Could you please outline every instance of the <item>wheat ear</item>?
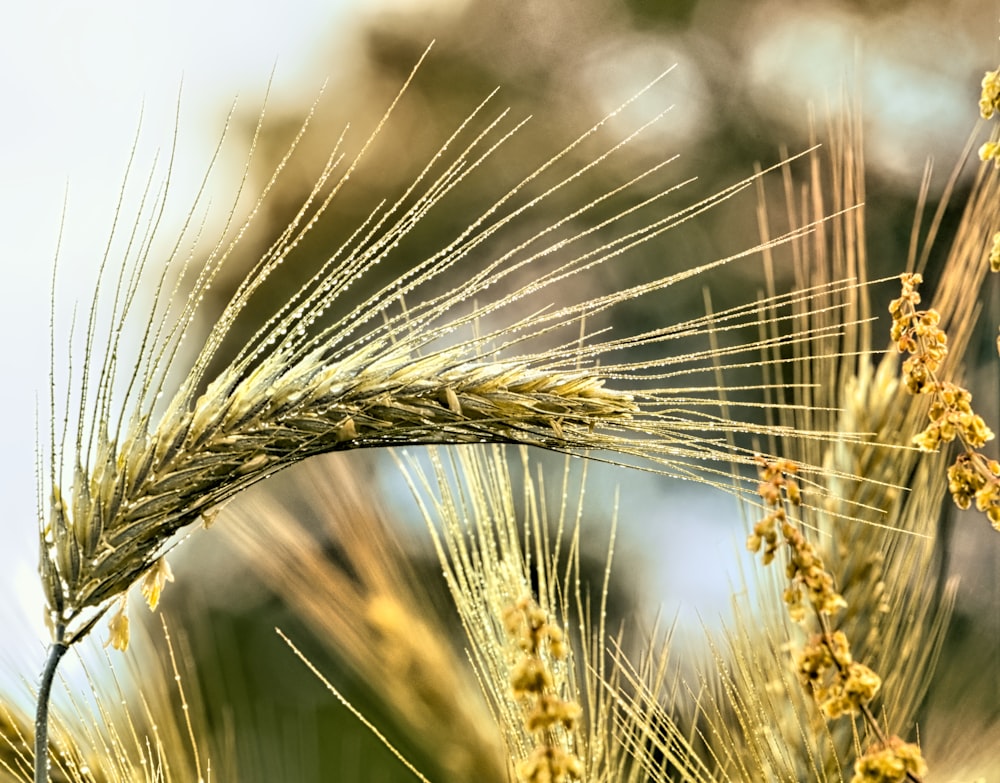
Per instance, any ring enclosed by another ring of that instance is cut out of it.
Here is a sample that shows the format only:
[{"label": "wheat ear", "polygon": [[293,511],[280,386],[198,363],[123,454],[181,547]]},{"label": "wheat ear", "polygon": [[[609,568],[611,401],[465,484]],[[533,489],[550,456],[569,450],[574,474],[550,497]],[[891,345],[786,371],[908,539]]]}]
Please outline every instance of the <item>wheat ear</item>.
[{"label": "wheat ear", "polygon": [[[295,250],[346,184],[403,92],[353,159],[346,158],[339,140],[302,207],[237,290],[188,368],[181,365],[183,338],[190,340],[200,301],[237,247],[308,126],[308,119],[244,224],[231,221],[197,273],[183,235],[157,279],[158,301],[151,315],[138,306],[138,291],[149,270],[163,196],[148,193],[152,209],[145,235],[138,217],[118,279],[107,282],[114,263],[106,256],[85,331],[79,395],[60,416],[52,382],[50,468],[40,520],[40,570],[54,639],[43,688],[66,648],[90,632],[100,615],[141,576],[151,607],[171,574],[161,559],[178,529],[204,518],[240,490],[310,456],[335,450],[412,443],[511,442],[577,453],[596,449],[678,476],[725,485],[729,460],[751,461],[752,450],[730,444],[731,434],[775,431],[720,407],[718,389],[698,380],[717,363],[736,369],[759,364],[760,349],[806,343],[838,333],[842,327],[742,342],[714,352],[701,345],[707,333],[736,335],[758,316],[757,302],[646,333],[612,339],[588,332],[586,325],[620,303],[668,288],[702,272],[753,254],[756,248],[680,273],[554,309],[545,300],[525,316],[514,305],[550,293],[560,284],[615,258],[747,189],[760,173],[674,214],[653,216],[639,230],[617,230],[623,219],[654,208],[674,184],[580,232],[572,222],[660,171],[662,164],[561,215],[476,270],[443,294],[429,288],[552,197],[609,159],[644,128],[518,205],[574,148],[600,131],[603,120],[538,168],[460,233],[397,279],[351,301],[365,275],[388,257],[415,225],[521,126],[504,128],[505,111],[483,120],[488,101],[475,109],[397,202],[377,208],[307,283],[286,300],[233,358],[224,358],[223,347],[248,303]],[[785,320],[784,311],[856,286],[850,279],[806,289],[770,302],[775,321]],[[507,294],[492,294],[496,287],[529,264],[538,269],[532,282]],[[119,379],[120,365],[128,366],[121,335],[134,325],[141,342],[129,375]],[[192,291],[178,312],[170,310],[171,269]],[[111,644],[127,645],[128,620],[123,602],[112,620]],[[46,699],[41,699],[38,714],[39,782],[44,780]],[[659,346],[657,357],[632,359],[625,352]],[[353,302],[342,316],[330,315],[332,302]],[[113,311],[105,328],[98,317],[102,301]],[[823,432],[801,431],[802,438],[822,438]],[[598,235],[597,247],[575,248]],[[216,361],[225,367],[209,382]],[[500,322],[484,333],[479,324]]]},{"label": "wheat ear", "polygon": [[[702,271],[703,267],[563,307],[517,315],[512,306],[618,255],[744,190],[755,176],[676,214],[658,217],[641,229],[603,239],[600,246],[544,268],[541,263],[582,239],[581,233],[545,241],[568,221],[621,191],[620,187],[571,211],[442,294],[425,294],[423,286],[451,272],[487,239],[612,155],[626,140],[522,206],[507,208],[510,201],[564,155],[554,156],[445,247],[332,320],[323,318],[333,302],[358,288],[362,275],[384,259],[416,222],[519,126],[486,143],[505,113],[490,121],[446,164],[439,160],[484,109],[484,102],[445,144],[401,201],[370,216],[349,243],[337,249],[314,277],[281,306],[211,383],[206,375],[246,304],[291,253],[344,186],[372,138],[348,165],[336,148],[302,209],[237,291],[187,370],[179,366],[180,342],[191,330],[199,302],[247,229],[236,226],[234,241],[220,240],[193,282],[193,291],[179,312],[137,313],[136,295],[149,259],[149,240],[110,290],[113,309],[105,357],[100,358],[97,298],[88,321],[77,423],[53,401],[47,514],[41,513],[41,573],[57,647],[86,635],[97,612],[158,562],[171,536],[249,485],[314,454],[343,449],[411,443],[514,442],[567,451],[603,449],[679,476],[723,483],[729,459],[751,460],[751,452],[726,443],[732,432],[771,431],[720,411],[715,386],[693,380],[711,370],[711,360],[735,367],[757,363],[761,347],[808,343],[841,328],[739,343],[720,351],[690,349],[708,332],[735,334],[758,315],[756,303],[638,335],[608,340],[587,332],[583,325],[619,303],[672,286]],[[528,264],[541,267],[533,283],[470,310],[467,303]],[[115,381],[125,354],[119,340],[134,317],[143,343],[123,394]],[[774,318],[781,322],[783,310],[853,286],[836,282],[773,300]],[[660,358],[627,361],[624,352],[660,345]],[[597,226],[607,232],[638,208],[632,205]],[[177,392],[161,400],[178,371],[182,375]],[[475,325],[499,318],[501,324],[483,334]],[[179,275],[190,267],[188,257],[178,250]],[[71,477],[63,477],[63,461],[70,461]],[[733,262],[748,251],[706,266]],[[600,122],[572,145],[598,132]]]},{"label": "wheat ear", "polygon": [[[575,477],[568,464],[555,494],[562,501],[548,508],[540,472],[537,479],[527,449],[519,452],[522,474],[514,479],[508,455],[499,447],[479,447],[453,452],[430,450],[431,469],[410,454],[402,466],[427,522],[450,593],[465,632],[470,657],[500,735],[508,762],[509,778],[527,783],[588,780],[597,783],[637,783],[643,779],[662,780],[650,749],[644,746],[650,712],[626,694],[626,668],[608,660],[607,604],[616,528],[612,520],[603,583],[583,585],[580,566],[587,472]],[[518,507],[523,492],[524,508]]]}]

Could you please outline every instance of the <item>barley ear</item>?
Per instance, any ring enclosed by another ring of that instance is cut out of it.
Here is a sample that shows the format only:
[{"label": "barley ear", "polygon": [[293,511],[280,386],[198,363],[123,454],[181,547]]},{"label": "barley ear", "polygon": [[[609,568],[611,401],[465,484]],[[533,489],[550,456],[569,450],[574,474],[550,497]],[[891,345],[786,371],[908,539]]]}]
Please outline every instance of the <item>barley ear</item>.
[{"label": "barley ear", "polygon": [[[370,217],[355,240],[336,250],[313,278],[284,302],[213,380],[207,375],[247,303],[294,250],[346,183],[372,138],[335,179],[342,156],[333,155],[286,234],[267,250],[213,326],[190,367],[180,367],[180,341],[191,331],[198,304],[247,229],[240,225],[232,245],[221,239],[193,280],[191,297],[172,315],[162,277],[153,315],[137,312],[134,295],[151,260],[142,251],[110,286],[113,309],[107,356],[99,362],[98,289],[87,329],[78,416],[58,415],[54,399],[48,511],[41,514],[41,577],[57,642],[76,640],[90,630],[92,617],[143,577],[152,605],[166,579],[162,560],[176,531],[209,516],[232,496],[291,464],[330,451],[409,444],[498,442],[527,444],[580,455],[603,449],[618,459],[676,476],[727,486],[729,461],[751,462],[751,449],[731,444],[732,436],[776,431],[755,421],[753,403],[742,420],[733,402],[720,409],[718,390],[698,380],[715,362],[738,369],[750,362],[783,364],[779,347],[831,338],[842,325],[733,344],[716,353],[700,347],[707,333],[738,332],[756,321],[761,305],[753,302],[704,318],[612,340],[586,325],[617,305],[678,285],[695,275],[751,255],[757,248],[667,277],[556,308],[547,305],[525,315],[514,307],[524,299],[550,294],[555,285],[612,259],[742,192],[763,174],[757,174],[673,215],[658,216],[643,228],[615,235],[618,222],[636,213],[634,205],[599,223],[599,248],[561,255],[591,231],[549,239],[570,217],[565,215],[442,294],[426,289],[546,197],[569,186],[628,139],[519,208],[507,203],[565,155],[557,153],[446,246],[338,317],[326,316],[334,300],[353,294],[361,278],[388,256],[426,210],[434,207],[507,136],[481,151],[505,115],[502,111],[478,136],[462,125],[412,186],[427,190],[412,206],[407,198]],[[835,281],[770,301],[775,320],[785,320],[783,312],[856,287],[851,281]],[[125,361],[119,335],[134,319],[144,338],[122,400],[116,396],[116,371]],[[547,263],[531,282],[508,294],[492,294],[514,271]],[[615,188],[569,213],[576,217],[621,191]],[[813,223],[763,244],[768,247],[812,231]],[[658,349],[659,357],[630,361],[627,351]],[[787,437],[823,439],[821,430],[784,431]],[[571,149],[602,129],[599,122],[566,149]],[[470,299],[490,292],[485,304],[469,308]],[[179,273],[187,272],[187,256],[179,257]],[[642,204],[652,208],[667,189]],[[175,373],[182,377],[170,396]],[[758,358],[772,348],[776,358]]]},{"label": "barley ear", "polygon": [[[233,357],[222,354],[239,317],[340,194],[409,85],[409,79],[355,156],[344,153],[339,138],[304,202],[281,236],[260,255],[186,367],[181,342],[194,340],[195,318],[206,292],[234,253],[309,126],[308,119],[244,223],[229,212],[227,227],[196,271],[182,234],[166,263],[150,257],[153,236],[129,243],[117,279],[106,256],[84,331],[79,390],[60,411],[52,383],[50,465],[40,519],[40,569],[54,641],[46,676],[50,678],[66,648],[85,636],[116,599],[112,644],[127,645],[126,592],[141,579],[150,605],[155,605],[170,572],[163,559],[181,529],[211,516],[226,500],[284,468],[316,455],[341,450],[412,444],[514,443],[581,455],[605,452],[611,460],[715,485],[730,486],[730,463],[750,464],[754,450],[733,440],[757,435],[822,440],[831,433],[812,429],[790,431],[755,421],[756,403],[723,403],[721,389],[702,380],[713,368],[782,365],[781,346],[806,345],[841,333],[843,323],[783,336],[742,340],[715,351],[703,347],[708,333],[740,334],[766,308],[779,324],[790,310],[857,288],[853,279],[831,281],[759,304],[753,301],[714,315],[631,335],[611,336],[590,325],[623,303],[680,285],[693,277],[810,233],[825,217],[728,257],[615,291],[554,307],[546,298],[563,282],[584,274],[745,191],[770,170],[756,173],[689,207],[664,216],[657,207],[677,185],[667,185],[580,230],[573,224],[663,169],[661,164],[562,211],[541,229],[532,223],[536,212],[619,152],[648,125],[568,173],[557,170],[569,153],[598,134],[614,111],[539,166],[453,237],[387,285],[370,280],[429,209],[441,209],[454,189],[522,126],[486,101],[472,110],[399,200],[381,204],[260,327]],[[152,275],[157,297],[151,313],[139,307],[136,291]],[[506,237],[511,246],[470,271],[469,261]],[[134,362],[127,361],[121,334],[133,327],[141,340]],[[158,227],[159,195],[150,188],[151,215],[137,215],[136,224]],[[185,302],[174,304],[171,271],[192,291]],[[505,294],[495,291],[530,266],[530,281]],[[193,210],[187,227],[196,234],[201,216]],[[432,286],[461,274],[442,294]],[[101,303],[111,307],[109,323],[100,323]],[[653,358],[633,358],[637,349],[653,350]],[[631,230],[632,218],[646,216],[643,227]],[[39,726],[48,707],[39,704]]]},{"label": "barley ear", "polygon": [[[459,650],[453,648],[450,629],[432,609],[438,597],[428,586],[426,574],[418,574],[412,566],[411,542],[383,511],[369,490],[372,482],[344,459],[320,457],[267,484],[265,491],[238,499],[228,506],[219,524],[223,536],[234,543],[247,568],[269,586],[308,625],[318,639],[393,716],[393,724],[422,749],[436,769],[424,771],[435,780],[463,783],[473,778],[484,783],[507,781],[507,771],[489,714]],[[330,558],[330,548],[335,546],[338,556]]]}]

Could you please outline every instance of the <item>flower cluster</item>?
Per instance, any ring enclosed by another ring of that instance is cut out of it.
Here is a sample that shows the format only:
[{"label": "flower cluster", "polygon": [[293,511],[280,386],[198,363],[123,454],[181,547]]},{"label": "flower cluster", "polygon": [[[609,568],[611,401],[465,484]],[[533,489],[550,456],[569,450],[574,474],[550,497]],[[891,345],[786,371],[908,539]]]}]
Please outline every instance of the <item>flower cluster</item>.
[{"label": "flower cluster", "polygon": [[981,83],[982,90],[979,104],[981,116],[985,119],[990,119],[1000,107],[1000,69],[993,71],[987,71],[984,76]]},{"label": "flower cluster", "polygon": [[902,288],[901,295],[890,303],[889,310],[893,320],[890,335],[900,353],[910,354],[903,364],[903,373],[908,390],[913,394],[921,394],[934,391],[935,376],[948,352],[946,334],[939,328],[940,316],[934,309],[917,311],[916,307],[922,300],[916,289],[923,281],[921,274],[908,274],[901,275]]},{"label": "flower cluster", "polygon": [[855,763],[855,773],[849,783],[901,783],[908,779],[917,779],[927,773],[927,766],[918,747],[914,744],[905,742],[894,736],[885,743],[876,743]]},{"label": "flower cluster", "polygon": [[901,296],[892,302],[889,309],[893,319],[891,336],[900,352],[910,354],[903,366],[904,381],[911,394],[932,394],[932,402],[928,412],[930,423],[926,429],[913,438],[913,443],[926,452],[937,450],[941,445],[958,439],[964,450],[948,470],[949,489],[956,505],[963,510],[969,508],[974,498],[977,509],[986,513],[994,527],[1000,531],[1000,464],[975,450],[994,438],[993,433],[971,406],[972,396],[966,389],[953,383],[939,380],[937,374],[947,353],[947,337],[939,325],[940,315],[934,310],[916,310],[921,298],[916,289],[923,279],[919,274],[903,274]]},{"label": "flower cluster", "polygon": [[956,504],[962,510],[968,509],[974,499],[977,510],[985,512],[994,528],[1000,530],[1000,462],[984,458],[980,455],[963,453],[959,455],[948,471],[949,489]]},{"label": "flower cluster", "polygon": [[763,564],[767,565],[772,562],[780,545],[777,527],[779,523],[783,526],[787,521],[787,516],[784,506],[785,497],[795,506],[801,502],[800,490],[797,482],[787,477],[797,471],[796,464],[786,460],[777,460],[770,463],[758,454],[757,459],[761,481],[758,488],[758,493],[770,509],[767,515],[754,526],[753,533],[748,537],[747,546],[750,551],[758,553],[764,543]]},{"label": "flower cluster", "polygon": [[525,725],[529,732],[541,735],[540,740],[530,755],[517,765],[517,774],[522,783],[566,783],[583,778],[583,763],[558,740],[558,728],[568,732],[573,729],[582,711],[578,703],[562,699],[556,691],[552,671],[546,659],[564,660],[568,654],[562,630],[549,620],[544,610],[531,597],[522,597],[504,612],[504,623],[507,631],[517,642],[522,654],[512,670],[510,681],[514,697],[526,706]]},{"label": "flower cluster", "polygon": [[[982,90],[979,104],[981,116],[985,119],[991,119],[1000,107],[1000,69],[993,71],[986,71],[982,81]],[[980,147],[979,154],[981,160],[985,162],[992,160],[997,168],[1000,168],[1000,131],[994,126],[990,139]],[[991,272],[1000,272],[1000,230],[993,234],[988,257]],[[998,338],[998,352],[1000,352],[1000,338]]]},{"label": "flower cluster", "polygon": [[937,392],[928,413],[931,423],[923,432],[913,438],[913,442],[925,451],[936,451],[942,443],[952,442],[958,436],[966,446],[974,448],[980,447],[993,438],[993,434],[981,417],[974,413],[971,406],[972,395],[965,389],[949,382],[939,382],[925,387],[924,393]]},{"label": "flower cluster", "polygon": [[984,143],[979,150],[979,157],[984,162],[992,160],[997,168],[1000,168],[1000,142],[991,140]]},{"label": "flower cluster", "polygon": [[[824,568],[823,560],[790,519],[785,509],[786,502],[796,506],[801,505],[801,491],[797,482],[789,477],[797,472],[797,465],[787,460],[769,461],[758,455],[760,482],[758,491],[769,511],[766,517],[757,524],[748,540],[748,548],[756,554],[767,541],[764,557],[765,564],[771,562],[779,545],[777,529],[780,525],[781,539],[788,548],[786,571],[790,584],[783,595],[791,616],[797,623],[806,620],[805,595],[813,610],[821,619],[828,618],[846,606],[846,601],[834,588],[833,576]],[[853,660],[847,639],[843,632],[827,633],[824,626],[824,632],[813,637],[797,657],[797,672],[802,683],[810,692],[825,715],[830,718],[856,713],[874,697],[881,684],[879,677],[869,668]]]},{"label": "flower cluster", "polygon": [[[982,89],[979,103],[980,115],[985,119],[991,119],[1000,107],[1000,69],[993,71],[986,71],[981,83]],[[997,139],[997,134],[995,129],[990,139],[979,148],[979,157],[984,162],[992,160],[996,166],[1000,169],[1000,143]]]},{"label": "flower cluster", "polygon": [[832,575],[824,568],[822,559],[789,518],[785,508],[786,501],[795,506],[801,505],[801,491],[797,481],[791,478],[797,471],[797,466],[789,460],[769,461],[758,455],[757,459],[761,481],[758,492],[769,510],[766,516],[756,524],[746,544],[751,552],[758,553],[764,546],[763,563],[769,565],[782,543],[788,544],[789,552],[786,573],[791,585],[783,593],[792,618],[797,622],[802,622],[806,615],[803,597],[808,596],[809,603],[816,612],[831,616],[847,604],[834,588]]},{"label": "flower cluster", "polygon": [[809,689],[824,715],[831,719],[846,715],[855,715],[873,699],[881,686],[881,678],[870,668],[853,660],[846,635],[841,630],[830,634],[816,634],[797,656],[797,673],[803,685]]},{"label": "flower cluster", "polygon": [[[769,511],[763,520],[757,523],[748,539],[748,548],[756,554],[764,547],[764,564],[771,562],[782,542],[788,546],[787,576],[791,583],[783,595],[795,622],[802,622],[806,616],[804,594],[819,621],[820,632],[813,635],[796,657],[796,672],[801,683],[812,695],[824,716],[829,719],[861,713],[880,742],[858,759],[852,783],[893,783],[904,780],[918,781],[926,768],[917,746],[903,743],[896,738],[887,741],[874,715],[868,706],[881,687],[881,679],[876,672],[853,658],[845,632],[830,630],[830,617],[848,604],[835,589],[832,574],[826,570],[814,547],[808,543],[787,512],[787,505],[798,506],[802,504],[801,488],[793,477],[797,472],[796,464],[787,460],[770,461],[757,455],[760,480],[758,492]],[[902,770],[902,777],[891,777],[897,769]]]}]

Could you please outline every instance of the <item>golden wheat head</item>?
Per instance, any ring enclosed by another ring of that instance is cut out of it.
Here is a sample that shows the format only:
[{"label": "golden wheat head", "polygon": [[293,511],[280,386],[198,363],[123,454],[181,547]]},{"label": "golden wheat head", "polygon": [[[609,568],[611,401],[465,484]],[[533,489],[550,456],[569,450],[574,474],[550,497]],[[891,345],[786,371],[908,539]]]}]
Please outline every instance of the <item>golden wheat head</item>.
[{"label": "golden wheat head", "polygon": [[[678,213],[649,215],[643,228],[615,233],[621,219],[654,207],[676,184],[581,231],[572,222],[659,171],[663,164],[564,213],[483,265],[468,267],[483,246],[610,157],[631,140],[630,136],[571,173],[554,173],[567,152],[599,132],[604,120],[534,171],[452,240],[370,295],[357,294],[368,273],[393,254],[402,237],[521,126],[505,127],[506,111],[484,119],[489,99],[474,110],[395,204],[381,204],[298,291],[285,300],[231,359],[221,349],[247,305],[338,196],[395,104],[352,160],[336,145],[298,213],[241,284],[188,367],[181,367],[181,340],[190,337],[201,299],[234,252],[308,126],[308,119],[244,224],[232,224],[197,271],[181,240],[159,274],[159,300],[152,315],[139,311],[137,292],[154,266],[148,237],[138,241],[116,281],[102,279],[88,323],[76,424],[57,433],[56,421],[75,421],[52,406],[52,456],[46,512],[41,514],[41,574],[56,640],[70,643],[90,630],[98,613],[145,573],[151,606],[170,573],[160,562],[172,536],[254,482],[313,455],[338,450],[404,444],[507,442],[576,453],[597,450],[681,477],[726,484],[731,459],[749,461],[748,451],[733,448],[732,434],[774,431],[719,406],[719,388],[704,375],[760,364],[760,350],[836,334],[841,326],[741,343],[738,333],[759,316],[757,301],[646,333],[611,339],[587,326],[610,308],[752,253],[754,249],[691,270],[560,307],[544,304],[526,314],[515,307],[653,238],[750,186],[758,174]],[[771,300],[769,313],[780,323],[785,309],[854,285],[851,281],[830,283]],[[118,378],[125,353],[120,336],[137,318],[141,347],[129,376]],[[101,287],[109,289],[113,310],[106,343],[96,315]],[[493,292],[531,264],[533,281],[508,293]],[[170,311],[169,297],[189,279],[190,295],[178,311]],[[112,642],[127,644],[127,620],[120,612]],[[625,351],[659,346],[654,357],[628,361]],[[726,348],[705,349],[708,334],[728,337]],[[523,198],[546,177],[557,177],[539,195]],[[598,246],[574,251],[591,233],[600,238]],[[443,294],[431,287],[447,278]],[[166,284],[171,268],[180,282]]]}]

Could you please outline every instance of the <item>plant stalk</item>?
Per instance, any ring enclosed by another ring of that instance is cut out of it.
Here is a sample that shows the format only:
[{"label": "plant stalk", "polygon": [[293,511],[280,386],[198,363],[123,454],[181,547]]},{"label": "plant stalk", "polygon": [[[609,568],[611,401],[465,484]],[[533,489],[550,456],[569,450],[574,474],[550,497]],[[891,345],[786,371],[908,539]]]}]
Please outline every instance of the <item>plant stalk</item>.
[{"label": "plant stalk", "polygon": [[64,635],[63,629],[59,627],[56,636],[57,640],[50,646],[48,656],[43,670],[38,696],[35,723],[35,758],[34,783],[49,783],[48,722],[48,717],[51,689],[58,664],[69,648],[68,644],[63,641]]}]

